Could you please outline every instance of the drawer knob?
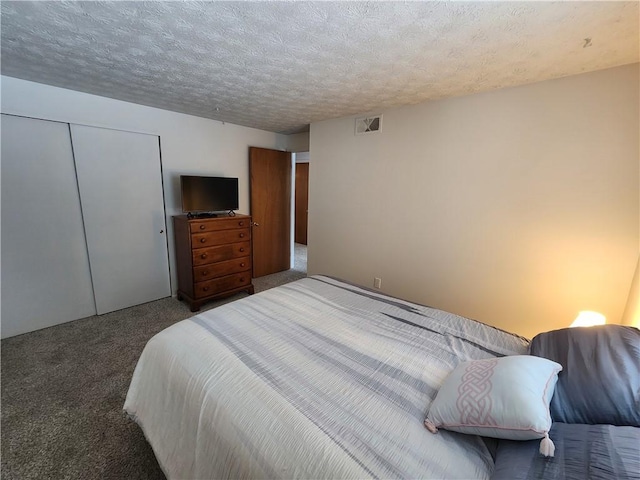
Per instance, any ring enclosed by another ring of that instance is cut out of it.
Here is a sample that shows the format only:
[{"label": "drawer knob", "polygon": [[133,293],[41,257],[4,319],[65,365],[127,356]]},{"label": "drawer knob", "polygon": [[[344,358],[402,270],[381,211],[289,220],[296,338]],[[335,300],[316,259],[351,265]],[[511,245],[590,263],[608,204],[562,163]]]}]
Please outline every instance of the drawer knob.
[{"label": "drawer knob", "polygon": [[206,228],[204,224],[203,224],[199,226],[200,230],[204,230]]},{"label": "drawer knob", "polygon": [[242,282],[240,283],[244,282],[244,278],[242,276],[239,280],[239,282]]},{"label": "drawer knob", "polygon": [[244,261],[243,263],[240,264],[241,267],[244,267],[245,265]]},{"label": "drawer knob", "polygon": [[239,226],[244,226],[244,221],[240,221],[239,224]]},{"label": "drawer knob", "polygon": [[206,241],[206,239],[205,238],[201,238],[200,241],[201,243],[205,243]]},{"label": "drawer knob", "polygon": [[203,291],[205,291],[205,292],[209,290],[209,287],[203,287]]},{"label": "drawer knob", "polygon": [[209,272],[205,270],[205,271],[202,272],[203,277],[204,276],[206,276],[210,273]]},{"label": "drawer knob", "polygon": [[244,233],[240,233],[240,236],[239,234],[240,238],[244,238],[245,234]]},{"label": "drawer knob", "polygon": [[246,250],[244,248],[240,248],[239,250],[240,252],[244,252]]},{"label": "drawer knob", "polygon": [[205,259],[207,258],[207,254],[205,253],[206,254],[201,254],[201,259]]}]

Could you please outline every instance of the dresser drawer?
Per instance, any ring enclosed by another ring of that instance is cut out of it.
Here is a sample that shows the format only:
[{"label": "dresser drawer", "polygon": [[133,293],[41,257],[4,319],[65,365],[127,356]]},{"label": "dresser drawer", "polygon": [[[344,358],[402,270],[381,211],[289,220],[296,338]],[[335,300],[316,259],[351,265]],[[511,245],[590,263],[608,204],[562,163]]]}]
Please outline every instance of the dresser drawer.
[{"label": "dresser drawer", "polygon": [[233,218],[223,219],[218,218],[211,220],[191,221],[189,224],[191,233],[201,233],[213,231],[227,230],[239,228],[245,228],[250,226],[250,221],[246,218]]},{"label": "dresser drawer", "polygon": [[212,264],[194,267],[194,281],[199,282],[235,273],[243,272],[251,269],[251,257],[244,257],[220,262]]},{"label": "dresser drawer", "polygon": [[251,283],[251,273],[249,271],[225,276],[211,280],[196,283],[194,286],[194,293],[196,300],[211,295],[221,293],[228,290],[248,285]]},{"label": "dresser drawer", "polygon": [[194,267],[246,256],[250,253],[250,242],[235,243],[205,248],[200,248],[192,250],[192,263]]},{"label": "dresser drawer", "polygon": [[220,245],[230,243],[246,241],[250,239],[250,231],[248,227],[244,229],[239,229],[216,231],[192,235],[192,245],[194,249],[207,246]]}]

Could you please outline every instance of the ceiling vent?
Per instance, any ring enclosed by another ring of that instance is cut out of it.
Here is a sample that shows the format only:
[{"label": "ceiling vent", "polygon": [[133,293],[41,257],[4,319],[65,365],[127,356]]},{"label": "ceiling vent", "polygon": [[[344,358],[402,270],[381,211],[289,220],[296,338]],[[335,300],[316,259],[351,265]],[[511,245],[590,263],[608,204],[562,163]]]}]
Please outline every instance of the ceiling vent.
[{"label": "ceiling vent", "polygon": [[365,117],[355,118],[355,134],[358,135],[378,132],[381,131],[382,121],[382,114]]}]

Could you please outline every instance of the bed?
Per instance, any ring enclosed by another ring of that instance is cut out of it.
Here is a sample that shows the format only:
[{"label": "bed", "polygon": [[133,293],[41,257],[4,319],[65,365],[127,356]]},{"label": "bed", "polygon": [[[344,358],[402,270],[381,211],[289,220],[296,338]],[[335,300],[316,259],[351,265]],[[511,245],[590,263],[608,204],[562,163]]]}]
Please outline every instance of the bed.
[{"label": "bed", "polygon": [[500,440],[497,450],[493,480],[571,480],[640,479],[640,331],[636,328],[612,324],[599,327],[581,328],[567,328],[539,334],[531,340],[530,354],[561,363],[564,369],[559,378],[550,406],[550,413],[554,421],[549,434],[556,445],[554,459],[545,459],[538,453],[537,442]]},{"label": "bed", "polygon": [[539,454],[537,441],[528,441],[522,442],[506,440],[500,440],[497,452],[495,469],[492,480],[571,480],[640,479],[640,428],[631,426],[617,426],[605,424],[574,424],[555,422],[551,428],[550,435],[554,440],[556,447],[554,459],[546,459]]},{"label": "bed", "polygon": [[135,370],[124,408],[127,414],[140,425],[167,478],[306,478],[432,478],[489,479],[494,474],[496,453],[501,449],[497,440],[443,430],[433,436],[422,423],[445,377],[462,362],[528,354],[529,340],[447,312],[400,300],[329,277],[313,276],[218,307],[167,328],[148,341]]}]

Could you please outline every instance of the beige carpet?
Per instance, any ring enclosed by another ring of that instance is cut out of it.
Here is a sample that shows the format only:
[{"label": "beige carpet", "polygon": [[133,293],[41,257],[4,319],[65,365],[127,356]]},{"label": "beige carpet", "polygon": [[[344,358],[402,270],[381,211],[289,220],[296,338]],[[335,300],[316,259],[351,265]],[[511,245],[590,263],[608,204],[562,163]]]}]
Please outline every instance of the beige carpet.
[{"label": "beige carpet", "polygon": [[[2,408],[1,419],[1,476],[4,480],[19,479],[165,479],[151,449],[137,425],[124,416],[122,408],[134,367],[145,344],[157,332],[192,315],[187,306],[173,298],[167,298],[108,314],[86,318],[1,341]],[[256,293],[306,276],[306,247],[296,244],[296,261],[293,269],[253,280]],[[243,293],[205,306],[204,310],[247,296]]]}]

